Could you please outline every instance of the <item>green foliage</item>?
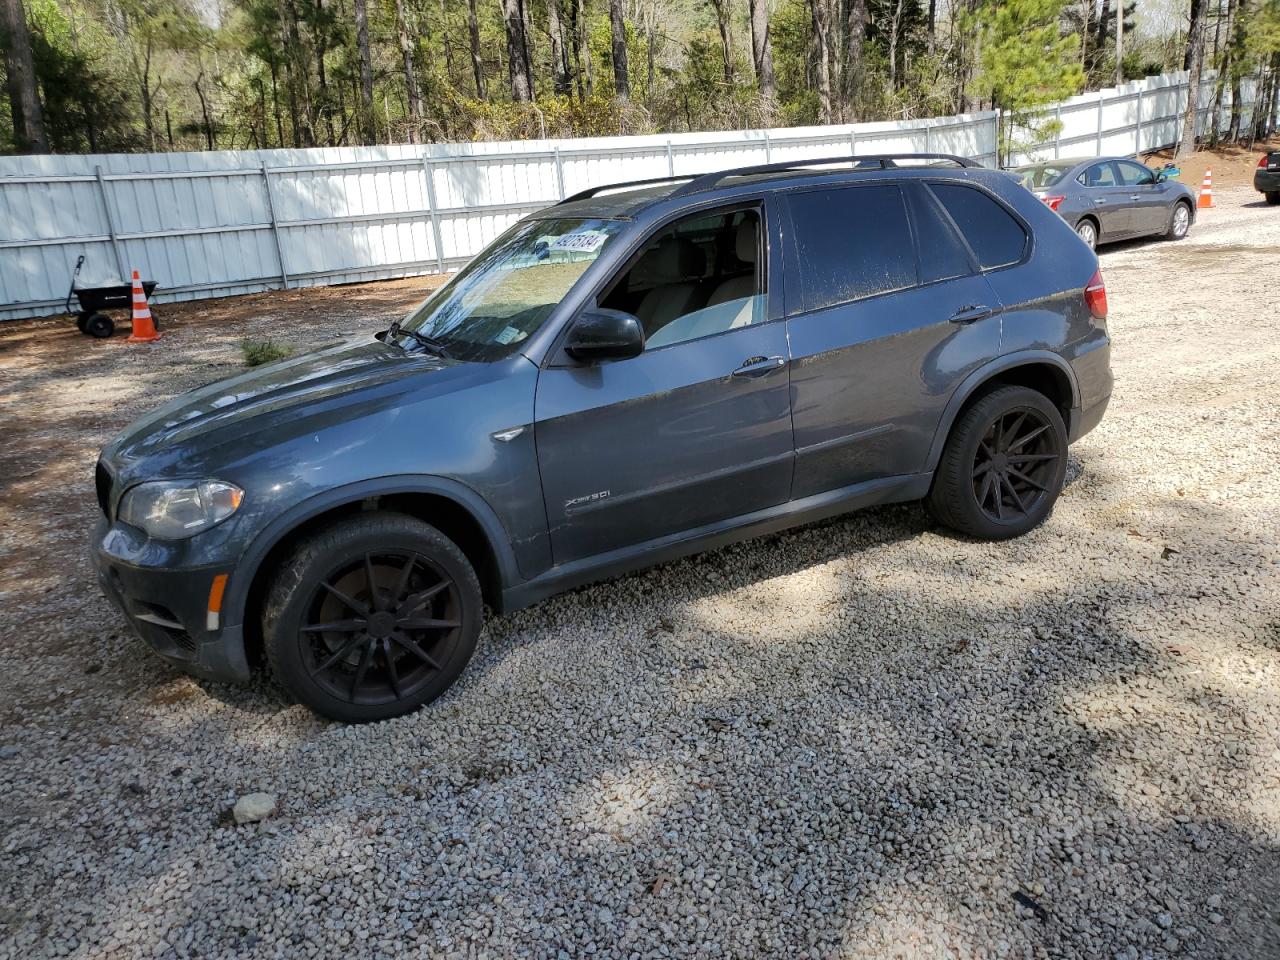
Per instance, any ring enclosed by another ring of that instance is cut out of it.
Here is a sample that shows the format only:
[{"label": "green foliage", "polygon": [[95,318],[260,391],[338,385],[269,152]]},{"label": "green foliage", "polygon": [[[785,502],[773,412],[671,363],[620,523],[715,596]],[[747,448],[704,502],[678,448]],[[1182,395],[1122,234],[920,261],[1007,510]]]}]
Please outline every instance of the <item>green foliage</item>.
[{"label": "green foliage", "polygon": [[249,367],[254,367],[270,363],[287,358],[291,352],[289,348],[269,339],[263,340],[246,339],[240,343],[244,366]]},{"label": "green foliage", "polygon": [[1002,130],[1002,156],[1052,137],[1054,121],[1038,116],[1038,108],[1073,95],[1083,88],[1085,77],[1080,63],[1078,39],[1060,32],[1063,0],[986,0],[963,23],[974,34],[980,52],[971,91],[979,97],[989,97],[993,104],[1010,115]]}]

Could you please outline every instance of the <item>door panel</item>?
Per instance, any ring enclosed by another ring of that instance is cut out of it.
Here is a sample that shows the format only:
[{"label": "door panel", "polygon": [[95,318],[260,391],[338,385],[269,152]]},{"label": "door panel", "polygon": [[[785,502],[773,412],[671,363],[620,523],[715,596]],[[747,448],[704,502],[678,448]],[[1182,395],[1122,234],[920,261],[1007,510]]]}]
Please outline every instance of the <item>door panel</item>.
[{"label": "door panel", "polygon": [[535,428],[540,469],[555,564],[562,564],[783,503],[790,491],[793,455],[785,324],[773,322],[735,328],[721,334],[650,350],[633,359],[590,366],[551,367],[541,372],[536,395]]},{"label": "door panel", "polygon": [[[788,323],[792,354],[791,390],[796,449],[796,470],[792,497],[797,498],[867,480],[919,472],[923,467],[940,417],[956,383],[1000,349],[1001,319],[995,294],[983,275],[972,275],[882,297],[832,307],[791,318]],[[953,322],[949,318],[976,304],[990,307],[993,313],[967,322]]]},{"label": "door panel", "polygon": [[1119,183],[1119,175],[1112,163],[1102,162],[1089,167],[1084,174],[1084,190],[1088,203],[1100,225],[1100,239],[1114,239],[1128,234],[1131,230],[1129,190]]},{"label": "door panel", "polygon": [[[894,203],[888,187],[862,186],[829,191],[810,204],[801,193],[788,202],[792,238],[787,302],[805,306],[787,320],[792,359],[791,386],[796,459],[793,499],[861,482],[922,471],[942,411],[958,381],[991,356],[998,355],[1001,341],[1001,303],[978,267],[978,255],[957,233],[967,228],[986,255],[1000,259],[1004,210],[985,211],[986,193],[949,197],[962,229],[922,184],[901,184],[900,202]],[[906,289],[877,294],[885,276]],[[874,223],[874,230],[849,233],[861,223]],[[843,296],[861,297],[842,303],[823,303]],[[911,263],[901,262],[904,249]]]},{"label": "door panel", "polygon": [[1123,183],[1130,212],[1129,221],[1129,231],[1139,234],[1163,233],[1167,228],[1171,212],[1167,185],[1155,183],[1150,169],[1140,164],[1128,161],[1116,161],[1115,165]]}]

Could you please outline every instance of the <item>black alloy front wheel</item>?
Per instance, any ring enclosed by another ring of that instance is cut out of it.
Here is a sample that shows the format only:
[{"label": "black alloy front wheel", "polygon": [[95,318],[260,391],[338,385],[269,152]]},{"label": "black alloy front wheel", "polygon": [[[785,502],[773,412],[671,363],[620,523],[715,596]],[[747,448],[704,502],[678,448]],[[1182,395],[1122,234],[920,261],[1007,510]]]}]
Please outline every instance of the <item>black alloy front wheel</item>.
[{"label": "black alloy front wheel", "polygon": [[375,721],[407,713],[437,698],[458,678],[474,651],[484,611],[480,588],[472,566],[459,548],[436,529],[415,518],[399,514],[370,513],[343,520],[301,543],[281,568],[265,604],[263,620],[264,641],[269,662],[277,678],[302,703],[325,717],[346,722]]}]

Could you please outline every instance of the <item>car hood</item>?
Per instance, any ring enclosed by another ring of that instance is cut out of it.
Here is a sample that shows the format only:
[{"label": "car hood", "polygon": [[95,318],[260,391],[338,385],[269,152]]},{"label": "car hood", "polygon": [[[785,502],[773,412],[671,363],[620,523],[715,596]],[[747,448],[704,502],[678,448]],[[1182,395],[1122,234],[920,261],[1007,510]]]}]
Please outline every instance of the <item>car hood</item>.
[{"label": "car hood", "polygon": [[407,352],[400,347],[365,337],[264,366],[183,394],[133,423],[103,450],[103,457],[122,468],[159,453],[173,455],[184,448],[220,446],[232,438],[242,447],[251,436],[270,430],[276,435],[287,426],[291,432],[313,429],[315,417],[332,420],[336,408],[344,411],[344,418],[360,415],[349,409],[352,405],[384,406],[418,385],[423,377],[452,379],[472,365],[442,359],[422,351]]}]

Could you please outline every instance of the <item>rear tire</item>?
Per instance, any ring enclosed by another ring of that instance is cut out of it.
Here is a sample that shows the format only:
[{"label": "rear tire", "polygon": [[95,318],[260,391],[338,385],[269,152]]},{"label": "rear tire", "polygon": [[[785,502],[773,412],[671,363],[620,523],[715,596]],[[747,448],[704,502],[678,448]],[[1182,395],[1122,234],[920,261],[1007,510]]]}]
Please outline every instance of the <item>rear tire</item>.
[{"label": "rear tire", "polygon": [[935,518],[950,528],[979,539],[1002,540],[1025,534],[1049,516],[1064,483],[1067,458],[1067,433],[1059,410],[1045,395],[1023,386],[1001,386],[984,395],[965,410],[953,426],[934,477],[926,505]]},{"label": "rear tire", "polygon": [[301,542],[281,566],[267,596],[262,619],[264,645],[271,671],[298,701],[323,717],[353,723],[376,721],[409,713],[438,698],[457,680],[474,652],[483,617],[483,603],[477,575],[461,549],[436,529],[416,518],[396,513],[366,513],[340,521]]},{"label": "rear tire", "polygon": [[1280,191],[1269,191],[1264,194],[1266,202],[1270,205],[1280,205]]},{"label": "rear tire", "polygon": [[1077,223],[1075,230],[1080,239],[1085,242],[1090,249],[1096,249],[1098,238],[1098,228],[1096,223],[1091,219],[1086,217]]},{"label": "rear tire", "polygon": [[1178,201],[1171,212],[1169,226],[1164,238],[1170,241],[1175,241],[1183,239],[1188,235],[1191,221],[1191,205],[1185,201]]}]

